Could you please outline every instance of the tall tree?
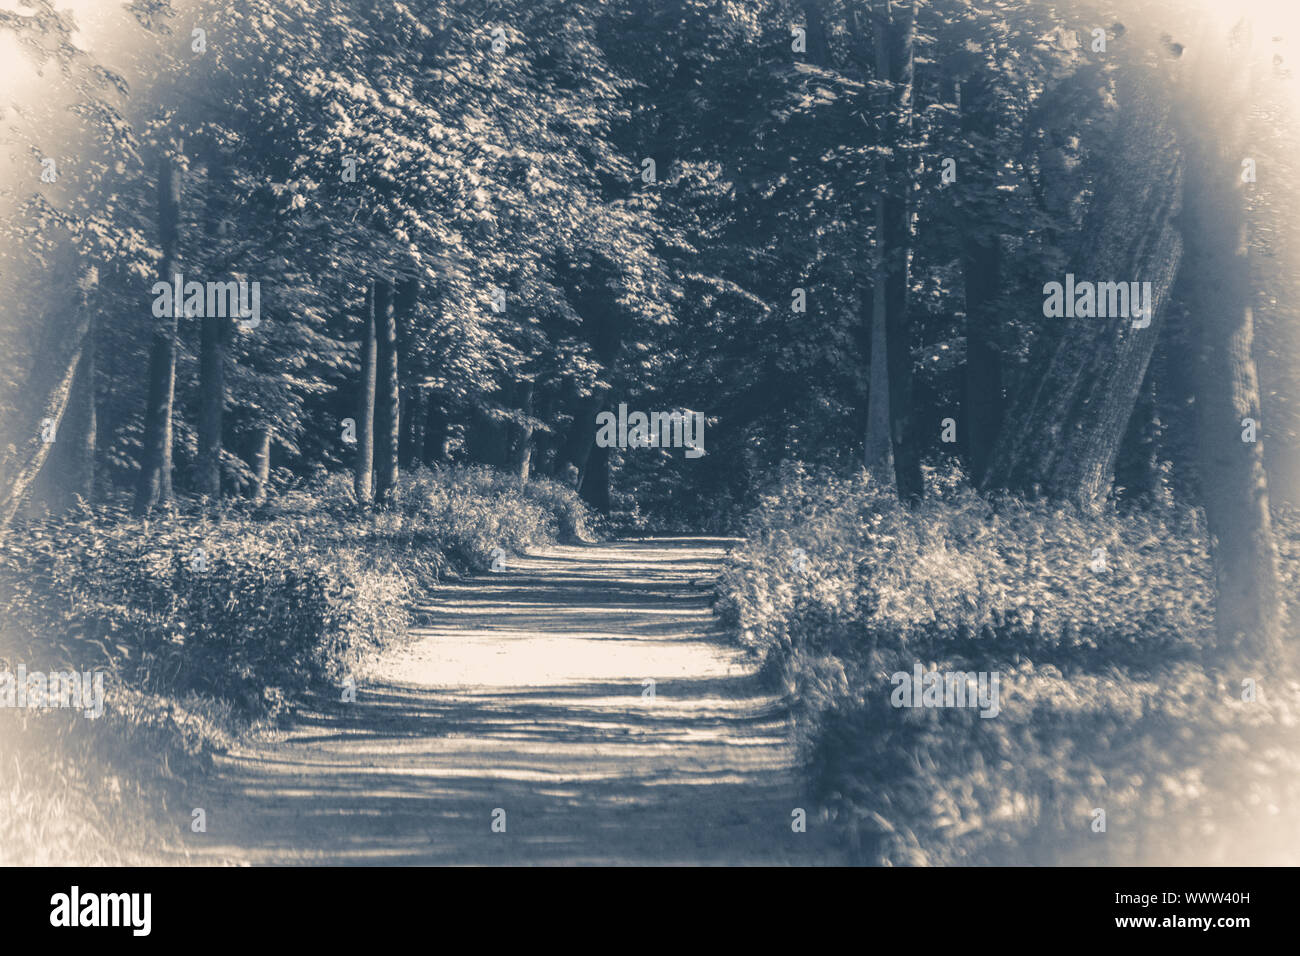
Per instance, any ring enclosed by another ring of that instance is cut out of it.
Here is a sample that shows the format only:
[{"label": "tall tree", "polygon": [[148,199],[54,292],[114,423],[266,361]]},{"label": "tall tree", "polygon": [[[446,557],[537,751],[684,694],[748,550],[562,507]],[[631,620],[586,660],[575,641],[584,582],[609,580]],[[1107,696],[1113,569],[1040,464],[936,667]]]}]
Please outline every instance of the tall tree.
[{"label": "tall tree", "polygon": [[533,450],[533,438],[534,426],[532,420],[535,383],[531,380],[525,380],[518,385],[519,421],[512,425],[509,467],[510,472],[522,481],[528,481]]},{"label": "tall tree", "polygon": [[[866,434],[864,444],[864,463],[869,473],[886,487],[896,488],[892,442],[890,436],[890,403],[886,290],[886,274],[882,252],[878,246],[874,258],[875,267],[870,296],[869,339],[869,372]],[[874,213],[876,237],[884,237],[885,205],[882,197],[877,201]]]},{"label": "tall tree", "polygon": [[250,496],[255,503],[260,504],[266,501],[269,491],[272,446],[274,437],[274,425],[269,422],[261,422],[253,430],[251,452],[252,477]]},{"label": "tall tree", "polygon": [[91,501],[94,488],[97,421],[95,387],[96,370],[95,353],[95,321],[91,313],[64,414],[58,426],[57,438],[41,472],[39,493],[50,511],[66,511],[80,499]]},{"label": "tall tree", "polygon": [[[52,456],[52,451],[60,439],[65,417],[72,416],[74,423],[70,435],[62,435],[75,445],[79,441],[93,441],[93,348],[90,316],[83,289],[74,300],[72,329],[58,328],[51,324],[42,338],[45,344],[37,353],[29,379],[30,385],[25,394],[32,396],[30,411],[24,417],[32,423],[31,431],[8,462],[9,469],[0,503],[0,527],[12,521]],[[82,454],[75,451],[73,458],[80,461]],[[74,400],[79,393],[82,401]]]},{"label": "tall tree", "polygon": [[[963,230],[962,257],[966,319],[966,356],[963,403],[963,436],[972,481],[978,484],[986,472],[1002,419],[1002,387],[1001,360],[995,333],[1000,317],[998,299],[1001,289],[1001,237],[989,224],[997,221],[988,208],[971,201]],[[961,88],[960,98],[963,132],[968,140],[976,140],[976,146],[994,141],[997,123],[991,77],[980,72]],[[994,157],[984,156],[984,162],[969,165],[965,178],[974,182],[987,197],[992,195],[997,173],[987,167]]]},{"label": "tall tree", "polygon": [[[229,339],[233,325],[230,316],[204,315],[201,320],[199,370],[199,403],[197,483],[199,493],[214,501],[221,497],[221,467],[223,422],[226,398],[225,369]],[[206,234],[210,241],[214,241],[223,233],[222,202],[227,183],[220,151],[214,150],[207,164]]]},{"label": "tall tree", "polygon": [[[876,8],[877,76],[888,79],[891,91],[888,119],[888,141],[891,148],[886,189],[878,222],[880,229],[880,253],[884,267],[883,288],[884,325],[889,404],[890,433],[897,493],[906,501],[921,497],[920,438],[914,417],[912,331],[908,316],[913,231],[912,227],[913,151],[911,146],[914,87],[914,61],[916,0],[880,0]],[[873,346],[878,335],[873,330]]]},{"label": "tall tree", "polygon": [[369,503],[374,497],[374,425],[376,406],[377,372],[377,345],[375,295],[376,282],[370,280],[366,287],[362,322],[358,400],[356,410],[356,456],[354,466],[354,493],[359,503]]},{"label": "tall tree", "polygon": [[[4,202],[6,213],[0,220],[0,297],[6,315],[0,331],[11,371],[0,378],[0,524],[10,523],[46,468],[56,507],[67,503],[70,495],[90,493],[95,437],[93,316],[99,308],[98,285],[107,263],[123,272],[145,269],[145,243],[132,218],[139,194],[123,185],[123,170],[134,169],[138,158],[134,131],[119,106],[128,88],[122,76],[100,64],[76,40],[77,21],[53,4],[38,2],[18,11],[0,10],[0,33],[22,57],[11,65],[15,79],[26,63],[40,75],[40,96],[6,118],[10,159],[25,166],[31,157],[76,157],[74,188],[64,188],[58,175],[6,178]],[[28,181],[35,185],[27,199],[14,204]],[[34,353],[15,345],[35,342]],[[76,123],[63,121],[75,113]]]},{"label": "tall tree", "polygon": [[[172,418],[176,372],[176,343],[181,301],[172,300],[168,316],[154,317],[151,335],[148,390],[140,468],[134,508],[136,514],[146,514],[153,506],[169,504],[172,494]],[[164,146],[159,157],[157,190],[159,241],[162,253],[158,268],[159,281],[172,284],[177,267],[181,194],[181,175],[176,162]]]},{"label": "tall tree", "polygon": [[[1183,248],[1174,221],[1180,202],[1182,166],[1172,127],[1168,89],[1169,58],[1146,60],[1147,51],[1162,49],[1156,38],[1134,28],[1111,46],[1122,59],[1115,76],[1115,96],[1119,112],[1112,146],[1095,151],[1098,167],[1081,243],[1066,270],[1085,282],[1150,282],[1152,315],[1098,318],[1094,310],[1076,309],[1074,317],[1048,319],[1061,325],[1060,333],[1043,338],[1051,357],[1035,365],[1046,370],[1035,380],[1024,384],[1003,423],[982,485],[1082,501],[1093,500],[1110,490],[1117,453],[1152,355]],[[1065,284],[1065,274],[1052,278]]]},{"label": "tall tree", "polygon": [[[385,276],[376,279],[374,301],[375,308],[377,383],[375,413],[375,499],[382,502],[388,499],[397,481],[399,468],[400,416],[400,387],[393,282]],[[404,279],[398,305],[404,310],[414,307],[416,291]]]},{"label": "tall tree", "polygon": [[1201,338],[1195,377],[1201,489],[1212,546],[1216,585],[1216,630],[1220,653],[1242,652],[1262,658],[1280,657],[1282,605],[1262,443],[1255,432],[1261,420],[1260,393],[1253,350],[1252,286],[1242,157],[1246,154],[1245,119],[1250,113],[1251,33],[1249,21],[1240,21],[1229,31],[1207,19],[1198,41],[1189,49],[1186,67],[1193,74],[1180,99],[1178,114],[1187,162],[1187,190],[1183,219],[1192,316]]}]

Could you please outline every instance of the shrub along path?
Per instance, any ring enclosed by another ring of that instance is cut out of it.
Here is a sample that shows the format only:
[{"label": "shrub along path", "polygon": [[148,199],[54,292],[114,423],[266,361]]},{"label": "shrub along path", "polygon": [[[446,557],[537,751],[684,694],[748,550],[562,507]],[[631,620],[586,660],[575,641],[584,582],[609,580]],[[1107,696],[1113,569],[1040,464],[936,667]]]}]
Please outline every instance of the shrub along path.
[{"label": "shrub along path", "polygon": [[[798,790],[785,710],[757,681],[754,662],[717,633],[707,591],[729,541],[685,538],[554,548],[508,562],[506,571],[439,588],[410,641],[384,650],[363,669],[355,701],[311,699],[287,732],[218,758],[218,772],[193,792],[193,806],[205,809],[207,833],[185,833],[184,848],[194,862],[422,864],[839,863],[818,820],[810,814],[806,833],[792,833],[792,810],[806,805]],[[493,832],[494,810],[505,810],[505,832]],[[644,680],[655,680],[652,700]]]}]

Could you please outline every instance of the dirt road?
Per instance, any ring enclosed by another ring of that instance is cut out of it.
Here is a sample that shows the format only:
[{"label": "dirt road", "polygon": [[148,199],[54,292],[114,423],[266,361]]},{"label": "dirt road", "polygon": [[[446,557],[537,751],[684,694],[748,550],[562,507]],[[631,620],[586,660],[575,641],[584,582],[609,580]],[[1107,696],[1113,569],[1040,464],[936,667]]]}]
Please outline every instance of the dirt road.
[{"label": "dirt road", "polygon": [[316,698],[287,733],[220,758],[219,771],[193,798],[207,815],[207,831],[184,839],[193,862],[421,864],[792,864],[840,862],[826,847],[811,813],[806,834],[792,832],[792,811],[804,805],[796,784],[784,710],[754,677],[754,662],[716,633],[707,590],[729,541],[685,537],[556,548],[509,562],[504,572],[439,588],[419,611],[421,624],[410,641],[386,650],[365,666],[354,703]]}]

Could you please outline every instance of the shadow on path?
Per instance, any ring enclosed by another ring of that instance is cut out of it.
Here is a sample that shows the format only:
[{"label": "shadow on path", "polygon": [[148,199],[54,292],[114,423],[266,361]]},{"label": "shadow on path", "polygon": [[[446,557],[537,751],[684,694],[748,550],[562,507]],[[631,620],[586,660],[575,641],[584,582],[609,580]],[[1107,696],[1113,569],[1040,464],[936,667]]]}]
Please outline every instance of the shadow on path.
[{"label": "shadow on path", "polygon": [[[683,537],[553,549],[511,561],[503,573],[439,588],[432,603],[417,608],[420,624],[410,641],[383,651],[363,669],[355,704],[321,698],[309,700],[285,736],[219,758],[219,772],[193,803],[207,811],[207,833],[186,835],[192,862],[416,864],[797,864],[842,862],[818,837],[818,821],[808,819],[808,834],[791,832],[791,811],[800,806],[785,711],[754,677],[754,662],[715,633],[707,592],[729,540]],[[494,810],[505,810],[505,832],[492,832]]]}]

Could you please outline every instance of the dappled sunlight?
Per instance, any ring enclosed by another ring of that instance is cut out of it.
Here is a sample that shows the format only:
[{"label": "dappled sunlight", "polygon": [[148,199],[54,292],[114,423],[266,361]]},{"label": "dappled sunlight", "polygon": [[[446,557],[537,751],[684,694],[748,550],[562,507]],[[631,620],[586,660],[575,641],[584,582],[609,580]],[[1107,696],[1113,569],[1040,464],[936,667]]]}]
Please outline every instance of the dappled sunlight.
[{"label": "dappled sunlight", "polygon": [[[185,849],[205,860],[248,859],[258,862],[397,863],[529,862],[833,862],[820,842],[790,832],[791,810],[800,805],[786,709],[757,679],[753,660],[712,633],[707,590],[695,580],[715,572],[722,542],[682,540],[549,549],[512,562],[504,588],[495,575],[449,587],[426,613],[432,623],[366,664],[355,704],[313,697],[290,730],[259,746],[240,749],[222,761],[222,777],[204,805],[241,833],[238,843],[189,842]],[[490,832],[492,809],[507,810],[507,833]],[[653,700],[644,696],[643,678],[655,679]]]}]

